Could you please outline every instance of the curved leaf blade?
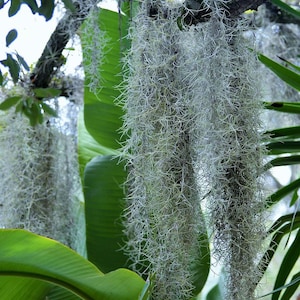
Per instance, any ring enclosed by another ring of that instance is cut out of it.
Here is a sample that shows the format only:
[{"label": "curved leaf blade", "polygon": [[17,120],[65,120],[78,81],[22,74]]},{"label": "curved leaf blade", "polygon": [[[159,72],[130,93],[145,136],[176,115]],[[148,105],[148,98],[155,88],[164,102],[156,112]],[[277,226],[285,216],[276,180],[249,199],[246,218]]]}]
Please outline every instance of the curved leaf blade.
[{"label": "curved leaf blade", "polygon": [[299,91],[300,91],[300,75],[281,65],[267,57],[259,53],[258,57],[260,61],[264,64],[280,78],[295,89]]},{"label": "curved leaf blade", "polygon": [[192,269],[192,273],[194,274],[193,279],[193,284],[194,288],[193,292],[194,296],[198,295],[202,290],[207,280],[209,274],[210,268],[210,254],[209,239],[207,233],[203,231],[199,234],[198,241],[201,247],[201,250],[199,254],[198,252],[198,257],[196,257],[191,267]]},{"label": "curved leaf blade", "polygon": [[281,296],[281,300],[288,300],[292,299],[292,297],[297,290],[300,284],[300,272],[299,272],[293,276],[291,281],[287,286],[286,284],[286,289],[282,297]]},{"label": "curved leaf blade", "polygon": [[84,190],[85,202],[86,224],[86,243],[88,256],[89,260],[104,272],[108,272],[114,269],[127,266],[128,258],[121,250],[124,243],[123,227],[121,223],[121,216],[124,204],[123,201],[124,195],[122,186],[125,181],[127,174],[124,168],[124,164],[119,162],[110,155],[105,156],[98,156],[93,159],[87,164],[84,175]]},{"label": "curved leaf blade", "polygon": [[46,21],[50,20],[52,18],[55,6],[54,0],[41,0],[41,6],[40,6],[38,11],[40,15],[43,15],[45,17]]},{"label": "curved leaf blade", "polygon": [[13,58],[11,54],[7,54],[7,59],[5,60],[0,61],[2,65],[8,67],[9,71],[10,74],[12,78],[14,83],[18,83],[17,82],[19,78],[20,67],[17,61]]},{"label": "curved leaf blade", "polygon": [[36,14],[34,13],[38,12],[38,4],[37,6],[36,0],[22,0],[23,3],[27,4],[27,5],[31,10],[32,14]]},{"label": "curved leaf blade", "polygon": [[26,71],[30,71],[30,69],[27,63],[23,57],[17,53],[16,54],[19,64],[23,66]]},{"label": "curved leaf blade", "polygon": [[270,207],[275,204],[280,200],[295,190],[299,189],[300,187],[300,179],[298,179],[291,182],[291,183],[281,188],[271,195],[267,200],[267,207]]},{"label": "curved leaf blade", "polygon": [[289,14],[290,14],[299,19],[300,19],[300,13],[299,11],[294,9],[289,5],[283,2],[284,1],[276,0],[271,0],[271,2],[279,7],[285,11]]},{"label": "curved leaf blade", "polygon": [[[120,135],[119,130],[122,125],[121,117],[123,112],[113,104],[109,104],[102,102],[97,101],[99,103],[87,104],[84,105],[84,117],[86,129],[99,144],[105,147],[113,149],[120,149]],[[85,94],[85,99],[87,97]]]},{"label": "curved leaf blade", "polygon": [[[276,290],[284,286],[286,280],[288,276],[292,270],[295,264],[299,257],[300,234],[300,230],[299,229],[294,240],[292,244],[289,248],[282,262],[277,275],[273,290]],[[279,291],[272,294],[272,300],[276,300],[279,299],[280,293],[282,291]]]},{"label": "curved leaf blade", "polygon": [[[120,17],[118,13],[101,8],[99,15],[99,27],[104,36],[107,41],[103,49],[105,56],[97,75],[101,80],[101,85],[97,94],[92,93],[88,88],[91,78],[86,75],[86,87],[84,91],[84,118],[86,128],[93,138],[100,144],[105,147],[115,149],[119,149],[122,138],[120,131],[122,124],[122,118],[123,112],[122,108],[115,104],[115,100],[122,94],[118,88],[123,81],[121,57],[122,57],[122,47],[126,45],[125,38],[128,28],[128,18],[122,15],[122,24],[119,23]],[[89,60],[90,55],[88,47],[84,46],[91,44],[90,37],[83,32],[81,38],[83,42],[83,49],[84,62]],[[89,66],[84,63],[85,70]]]},{"label": "curved leaf blade", "polygon": [[270,110],[274,110],[279,112],[292,113],[299,114],[300,112],[300,103],[286,102],[265,102],[264,105],[265,108]]},{"label": "curved leaf blade", "polygon": [[296,153],[300,152],[300,141],[288,140],[287,141],[283,140],[285,141],[273,142],[272,142],[266,145],[267,150],[269,155],[275,155],[289,153]]},{"label": "curved leaf blade", "polygon": [[222,300],[224,299],[222,295],[221,290],[219,286],[219,284],[216,284],[208,293],[206,297],[206,300]]},{"label": "curved leaf blade", "polygon": [[54,286],[46,296],[47,296],[46,300],[81,300],[81,298],[80,298],[69,291],[65,289],[58,286]]},{"label": "curved leaf blade", "polygon": [[278,166],[285,166],[289,165],[300,164],[300,155],[293,155],[291,156],[279,157],[272,160],[268,162],[265,166],[265,170],[266,170],[273,167]]},{"label": "curved leaf blade", "polygon": [[283,138],[296,138],[300,137],[300,126],[292,126],[294,127],[290,127],[280,128],[268,131],[265,134],[270,136],[272,139]]},{"label": "curved leaf blade", "polygon": [[15,15],[19,10],[21,5],[21,0],[11,0],[11,4],[8,12],[9,17],[11,17]]},{"label": "curved leaf blade", "polygon": [[[293,280],[291,282],[276,289],[271,292],[258,297],[258,299],[265,297],[269,295],[274,295],[274,293],[277,293],[283,291],[285,289],[289,292],[285,295],[289,295],[289,293],[295,289],[296,289],[300,282],[300,277],[299,275],[300,273],[297,273],[294,277],[293,275]],[[289,300],[292,298],[284,298],[284,296],[280,298],[282,299],[280,300]]]},{"label": "curved leaf blade", "polygon": [[1,300],[22,300],[26,299],[35,300],[45,299],[46,296],[51,287],[49,283],[30,278],[24,278],[8,276],[0,276],[0,290]]},{"label": "curved leaf blade", "polygon": [[57,97],[61,94],[61,90],[54,88],[34,88],[33,91],[36,97],[45,98],[52,98]]},{"label": "curved leaf blade", "polygon": [[276,220],[268,232],[268,236],[272,236],[271,240],[269,244],[268,249],[264,254],[259,263],[259,268],[261,271],[261,276],[264,274],[276,251],[280,243],[285,235],[290,235],[291,232],[300,228],[300,213],[296,213],[296,216],[293,212],[292,214],[285,215]]},{"label": "curved leaf blade", "polygon": [[18,103],[22,98],[22,96],[16,96],[14,97],[10,97],[5,99],[0,105],[0,110],[7,110]]},{"label": "curved leaf blade", "polygon": [[68,9],[73,13],[76,11],[75,6],[72,0],[62,0],[62,1],[67,9]]},{"label": "curved leaf blade", "polygon": [[83,178],[84,171],[86,164],[90,161],[95,157],[99,155],[118,155],[119,153],[115,150],[110,149],[103,146],[98,143],[90,134],[86,129],[83,118],[83,114],[82,111],[79,115],[78,122],[78,154],[80,173],[81,178]]},{"label": "curved leaf blade", "polygon": [[0,248],[0,276],[14,276],[38,279],[56,284],[68,289],[77,295],[84,299],[92,300],[115,299],[127,299],[129,300],[137,298],[139,293],[143,287],[144,281],[137,275],[129,270],[119,269],[104,276],[96,267],[78,254],[65,246],[55,241],[23,230],[9,229],[0,230],[1,247]]}]

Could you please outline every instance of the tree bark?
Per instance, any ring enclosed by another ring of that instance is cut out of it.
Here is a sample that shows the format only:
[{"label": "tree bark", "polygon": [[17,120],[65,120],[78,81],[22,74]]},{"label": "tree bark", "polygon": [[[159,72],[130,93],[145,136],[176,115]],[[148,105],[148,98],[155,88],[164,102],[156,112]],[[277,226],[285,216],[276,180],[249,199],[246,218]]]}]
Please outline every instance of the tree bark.
[{"label": "tree bark", "polygon": [[72,38],[83,22],[88,16],[90,11],[94,8],[98,1],[96,0],[82,0],[78,1],[74,1],[75,10],[76,11],[72,13],[68,10],[63,17],[59,22],[55,30],[52,34],[44,49],[42,54],[37,63],[33,72],[30,77],[33,87],[38,88],[44,88],[48,87],[51,80],[56,70],[63,64],[62,59],[62,53],[68,42]]},{"label": "tree bark", "polygon": [[[187,8],[188,8],[183,14],[183,22],[188,25],[195,25],[199,23],[209,21],[211,12],[208,8],[203,7],[202,0],[186,0]],[[249,9],[253,10],[257,10],[258,7],[263,4],[271,0],[234,0],[224,5],[224,12],[229,19],[233,19],[238,17],[244,12]]]}]

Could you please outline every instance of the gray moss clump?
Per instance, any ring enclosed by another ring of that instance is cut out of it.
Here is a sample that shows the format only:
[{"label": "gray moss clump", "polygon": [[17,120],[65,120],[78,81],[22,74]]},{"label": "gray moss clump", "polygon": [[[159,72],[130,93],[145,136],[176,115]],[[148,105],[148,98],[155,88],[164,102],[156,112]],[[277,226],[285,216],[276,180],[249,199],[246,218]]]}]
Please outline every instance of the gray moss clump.
[{"label": "gray moss clump", "polygon": [[[201,251],[197,238],[203,230],[200,205],[202,198],[206,200],[207,217],[213,233],[214,254],[219,261],[223,262],[226,273],[226,300],[250,300],[255,298],[254,291],[260,277],[257,263],[264,234],[264,222],[262,213],[264,206],[260,189],[261,162],[264,151],[261,146],[259,89],[255,72],[257,59],[242,36],[248,25],[241,19],[228,19],[224,9],[227,1],[206,1],[202,2],[211,15],[208,21],[179,30],[176,19],[180,14],[180,3],[163,1],[144,1],[131,29],[132,47],[128,57],[128,86],[124,95],[125,121],[124,129],[130,137],[123,149],[123,154],[128,160],[129,175],[127,185],[128,189],[127,204],[124,220],[128,241],[126,249],[132,261],[135,271],[153,274],[154,282],[153,299],[189,299],[193,288],[192,264]],[[155,16],[150,14],[155,6]]]},{"label": "gray moss clump", "polygon": [[76,196],[80,195],[80,182],[78,172],[78,166],[76,154],[76,146],[72,137],[61,132],[58,125],[52,126],[46,123],[35,127],[30,126],[28,120],[23,116],[10,113],[1,115],[2,128],[0,134],[1,153],[0,158],[0,189],[1,193],[0,200],[0,226],[6,228],[22,228],[57,240],[73,248],[82,252],[81,247],[78,243],[81,234],[77,224],[80,207],[79,200]]},{"label": "gray moss clump", "polygon": [[207,1],[208,6],[212,13],[210,21],[204,24],[200,24],[195,30],[194,37],[198,46],[197,50],[201,71],[198,76],[194,76],[195,80],[194,85],[199,87],[194,101],[199,104],[197,124],[199,125],[198,130],[202,135],[197,144],[199,151],[199,165],[205,175],[206,181],[209,188],[208,207],[210,223],[214,233],[214,252],[217,258],[223,261],[227,277],[226,283],[228,300],[249,300],[255,298],[254,291],[260,277],[257,263],[264,234],[264,219],[263,214],[264,204],[260,186],[260,177],[262,169],[262,157],[264,152],[261,146],[260,123],[259,117],[261,108],[259,93],[260,89],[255,72],[256,64],[255,54],[249,50],[249,46],[243,37],[243,33],[247,26],[242,20],[227,19],[223,6],[226,1]]},{"label": "gray moss clump", "polygon": [[[182,47],[180,43],[181,33],[176,23],[178,12],[177,7],[169,7],[165,2],[157,3],[158,15],[155,19],[148,16],[149,1],[145,1],[140,12],[133,21],[134,26],[131,31],[132,48],[129,54],[129,68],[128,85],[125,106],[126,112],[124,129],[130,133],[130,137],[123,149],[124,154],[129,160],[128,167],[129,171],[128,186],[127,209],[124,216],[126,231],[128,237],[127,250],[132,261],[134,269],[141,273],[145,271],[153,275],[154,281],[153,299],[189,299],[193,288],[191,265],[201,251],[198,238],[201,231],[202,223],[193,163],[193,153],[190,142],[192,138],[192,113],[188,107],[188,100],[183,78],[181,72],[183,62]],[[168,9],[169,19],[163,16]]]}]

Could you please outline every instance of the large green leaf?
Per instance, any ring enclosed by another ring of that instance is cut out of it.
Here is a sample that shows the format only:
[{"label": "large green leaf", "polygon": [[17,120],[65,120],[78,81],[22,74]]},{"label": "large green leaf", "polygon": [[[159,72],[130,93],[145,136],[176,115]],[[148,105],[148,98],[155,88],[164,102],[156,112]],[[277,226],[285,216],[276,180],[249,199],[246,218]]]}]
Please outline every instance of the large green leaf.
[{"label": "large green leaf", "polygon": [[206,297],[206,300],[224,300],[224,298],[223,298],[219,284],[216,284],[208,293]]},{"label": "large green leaf", "polygon": [[[120,217],[123,208],[122,203],[124,197],[122,187],[126,177],[123,164],[117,164],[117,160],[112,160],[112,156],[106,156],[93,158],[96,154],[105,155],[114,155],[119,152],[115,149],[120,149],[122,118],[123,112],[121,108],[115,104],[115,99],[120,96],[119,86],[123,80],[121,60],[124,37],[127,33],[127,18],[123,16],[121,24],[118,13],[102,9],[100,12],[98,21],[100,29],[103,33],[107,42],[103,50],[105,57],[98,71],[101,79],[101,84],[95,95],[88,87],[91,80],[87,71],[86,82],[86,87],[84,91],[84,118],[85,126],[81,126],[79,134],[79,157],[81,169],[86,166],[84,173],[84,185],[87,245],[88,258],[105,272],[109,271],[122,266],[126,266],[127,259],[120,249],[124,242]],[[84,45],[92,45],[91,37],[83,28],[81,36],[83,47],[84,62],[89,60],[90,52],[89,46]]]},{"label": "large green leaf", "polygon": [[53,287],[47,295],[47,300],[81,300],[81,298],[70,292],[70,291],[60,287],[61,286],[53,286]]},{"label": "large green leaf", "polygon": [[[88,86],[92,78],[86,75],[86,87],[84,91],[84,117],[86,128],[95,140],[100,144],[106,147],[114,149],[120,148],[120,142],[122,138],[120,131],[122,124],[122,118],[123,113],[122,108],[115,104],[115,101],[120,95],[119,87],[123,80],[121,59],[122,55],[122,47],[127,44],[123,42],[127,33],[128,22],[126,16],[122,16],[122,22],[120,22],[120,15],[112,11],[101,9],[99,16],[99,27],[105,38],[106,42],[102,50],[105,56],[97,75],[100,79],[101,85],[98,89],[97,95],[90,91]],[[84,45],[92,45],[92,41],[90,41],[90,35],[85,34],[86,30],[83,29],[81,37]],[[90,49],[83,46],[83,56],[87,57],[91,56]],[[84,65],[85,69],[90,66]],[[92,27],[90,30],[94,30]]]},{"label": "large green leaf", "polygon": [[[20,283],[20,278],[30,279],[28,282],[28,290],[23,283],[21,287],[25,289],[25,296],[31,288],[34,295],[35,284],[32,280],[34,279],[58,285],[71,291],[83,299],[94,300],[109,300],[126,299],[131,300],[137,298],[144,285],[144,281],[136,274],[126,269],[120,269],[105,275],[101,272],[91,263],[70,249],[56,241],[28,232],[24,230],[0,230],[0,278],[7,282],[7,276],[17,276],[15,283]],[[1,300],[11,299],[4,285],[0,285],[3,293],[1,293]],[[28,299],[33,300],[41,298],[34,298],[30,296]],[[37,284],[37,288],[43,288]],[[3,297],[8,294],[8,298]],[[11,284],[7,285],[11,288]]]},{"label": "large green leaf", "polygon": [[108,272],[117,268],[126,267],[128,259],[121,250],[122,245],[124,245],[124,241],[123,228],[121,222],[121,215],[124,205],[123,201],[124,195],[122,186],[126,178],[126,172],[124,169],[124,164],[119,162],[111,156],[98,156],[88,163],[85,169],[84,178],[85,211],[86,215],[86,234],[88,258],[104,272]]},{"label": "large green leaf", "polygon": [[0,271],[0,290],[1,300],[22,300],[26,299],[35,300],[45,299],[48,292],[51,288],[51,284],[44,281],[40,281],[35,279],[23,277],[2,276]]},{"label": "large green leaf", "polygon": [[41,6],[40,6],[38,11],[40,15],[43,15],[45,17],[46,21],[50,20],[52,18],[55,6],[55,4],[53,0],[41,0]]},{"label": "large green leaf", "polygon": [[[97,103],[84,104],[84,114],[85,124],[87,129],[92,136],[99,144],[109,148],[116,149],[120,148],[120,143],[121,137],[119,131],[122,124],[121,118],[122,112],[120,108],[115,107],[115,105],[97,101]],[[85,93],[85,99],[89,98],[88,97],[86,91]]]},{"label": "large green leaf", "polygon": [[79,113],[78,124],[78,154],[80,173],[81,178],[83,178],[84,171],[85,165],[95,157],[99,155],[115,155],[119,154],[119,152],[103,146],[98,143],[90,134],[86,129],[83,118],[83,113]]}]

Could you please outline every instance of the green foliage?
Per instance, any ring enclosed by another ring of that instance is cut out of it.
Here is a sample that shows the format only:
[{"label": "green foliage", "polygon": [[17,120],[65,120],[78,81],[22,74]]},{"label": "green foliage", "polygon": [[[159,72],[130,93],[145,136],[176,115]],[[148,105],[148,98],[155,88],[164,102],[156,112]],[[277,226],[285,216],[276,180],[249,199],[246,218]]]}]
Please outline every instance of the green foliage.
[{"label": "green foliage", "polygon": [[219,285],[220,284],[216,284],[208,293],[206,296],[206,300],[223,300],[224,298],[224,297],[221,293],[221,291]]},{"label": "green foliage", "polygon": [[105,273],[121,267],[128,267],[128,259],[121,250],[124,244],[123,226],[121,222],[121,215],[124,208],[124,197],[122,185],[123,185],[127,175],[124,164],[119,162],[111,156],[98,156],[93,159],[86,165],[83,182],[85,202],[86,228],[86,243],[88,258],[93,263],[101,270]]},{"label": "green foliage", "polygon": [[[40,8],[35,0],[10,0],[10,5],[8,13],[9,17],[12,17],[18,13],[22,4],[26,4],[29,7],[33,14],[38,13],[43,16],[44,16],[47,21],[52,17],[55,6],[55,4],[54,0],[41,0]],[[66,1],[67,3],[66,7],[70,6],[69,5],[68,1]]]},{"label": "green foliage", "polygon": [[[269,230],[268,234],[271,238],[271,240],[268,249],[261,260],[260,263],[263,274],[269,265],[278,248],[278,247],[285,236],[290,235],[291,232],[300,228],[300,213],[295,214],[291,214],[283,216],[276,220]],[[279,283],[284,284],[283,278],[291,272],[293,265],[299,256],[299,252],[297,249],[295,254],[294,252],[293,255],[296,254],[292,259],[292,265],[286,264],[282,261],[280,269],[281,269],[281,273],[286,275],[280,275],[278,272],[277,278],[278,276],[277,282],[274,289],[279,288]],[[288,258],[290,254],[287,253],[286,255]]]},{"label": "green foliage", "polygon": [[[126,267],[128,263],[121,248],[125,238],[121,221],[124,192],[122,188],[127,174],[123,164],[113,158],[124,139],[120,131],[123,112],[113,101],[121,95],[117,88],[123,81],[121,57],[126,44],[120,42],[128,32],[127,17],[122,17],[122,31],[119,30],[119,15],[102,9],[99,18],[99,26],[106,33],[107,42],[104,48],[105,57],[99,71],[102,87],[96,94],[85,88],[84,125],[81,119],[79,127],[79,158],[86,204],[85,210],[88,258],[99,268],[101,272],[93,265],[59,243],[20,230],[0,230],[0,293],[3,300],[44,299],[46,295],[50,299],[84,299],[135,299],[144,300],[148,299],[153,283],[154,275],[149,274],[149,279],[146,283],[133,272],[117,268]],[[284,236],[297,232],[296,237],[286,252],[276,278],[272,299],[289,299],[298,288],[300,273],[294,274],[290,282],[286,282],[299,255],[299,237],[300,219],[299,212],[280,217],[269,230],[268,234],[271,239],[269,248],[261,262],[265,271]],[[271,137],[267,147],[272,158],[266,167],[300,164],[299,126],[295,127],[280,128],[266,133]],[[16,112],[21,112],[28,116],[32,125],[43,122],[44,115],[56,116],[56,112],[42,99],[60,96],[60,91],[53,89],[34,89],[31,96],[18,95],[5,99],[0,105],[0,110],[7,110],[16,105]],[[291,64],[283,66],[260,54],[259,59],[281,78],[296,89],[300,91],[300,77]],[[39,8],[35,0],[22,1],[10,0],[9,16],[15,15],[23,2],[34,12],[44,15],[47,21],[53,16],[54,1],[42,1]],[[209,247],[207,246],[199,258],[199,264],[194,266],[196,276],[194,282],[199,293],[206,282],[210,263]],[[296,195],[300,185],[300,179],[296,179],[270,196],[268,200],[269,208],[290,194],[294,194],[290,205],[296,205],[297,201]],[[18,55],[7,54],[7,58],[0,63],[8,69],[15,84],[19,80],[20,66],[29,69],[23,58]],[[264,104],[267,109],[296,114],[300,112],[300,104],[288,102],[273,102]],[[219,283],[207,295],[207,300],[225,299]],[[17,32],[13,30],[5,38],[8,47],[17,37]],[[64,5],[73,12],[74,7],[71,1],[65,0]],[[282,1],[272,0],[283,9],[286,9]],[[5,80],[0,70],[0,85]],[[60,286],[64,289],[53,288],[52,284]],[[207,244],[207,236],[199,236],[204,240]],[[106,275],[101,273],[116,270]],[[4,5],[4,1],[0,1],[0,8]],[[91,44],[92,40],[87,40],[85,44]],[[92,78],[87,78],[87,85]]]},{"label": "green foliage", "polygon": [[[58,285],[70,291],[82,299],[91,300],[128,300],[137,299],[140,291],[144,285],[144,281],[133,272],[123,269],[119,269],[105,275],[97,269],[94,265],[63,245],[53,240],[30,233],[23,230],[0,230],[1,245],[0,250],[0,291],[2,300],[24,300],[25,295],[30,295],[28,299],[35,300],[41,299],[41,295],[49,290],[52,284]],[[16,287],[18,282],[18,293],[15,298],[11,298],[12,292]]]},{"label": "green foliage", "polygon": [[119,152],[103,146],[98,143],[90,134],[86,129],[83,118],[83,113],[80,113],[79,117],[78,126],[78,156],[80,172],[81,178],[83,178],[84,172],[85,167],[90,160],[99,155],[117,155],[120,153]]},{"label": "green foliage", "polygon": [[61,93],[62,92],[58,89],[52,88],[36,88],[32,90],[36,98],[51,98],[58,97]]},{"label": "green foliage", "polygon": [[[22,3],[27,4],[27,5],[31,10],[34,15],[37,11],[38,13],[38,6],[36,0],[22,0]],[[50,2],[53,0],[49,1]]]},{"label": "green foliage", "polygon": [[[56,89],[34,89],[27,95],[17,95],[8,98],[0,105],[2,110],[8,109],[12,106],[16,106],[16,111],[22,113],[29,118],[30,124],[33,126],[43,122],[45,113],[53,117],[57,116],[56,112],[47,104],[40,101],[42,99],[60,96],[60,91]],[[55,0],[41,0],[39,6],[35,0],[11,0],[4,3],[4,1],[0,2],[0,9],[6,4],[10,4],[7,16],[12,17],[18,13],[23,3],[28,6],[33,14],[38,13],[45,17],[46,21],[52,18],[55,7]],[[8,69],[9,74],[14,84],[17,84],[20,80],[21,69],[24,68],[28,73],[29,67],[23,57],[17,53],[6,53],[6,59],[0,60],[0,64]],[[6,47],[10,46],[12,42],[16,39],[18,34],[16,30],[12,28],[6,36]],[[75,6],[71,0],[63,0],[65,7],[75,13]],[[0,69],[0,83],[1,87],[6,82]],[[16,101],[17,96],[20,101]]]},{"label": "green foliage", "polygon": [[[119,30],[119,14],[108,10],[101,9],[96,24],[104,35],[102,41],[103,45],[98,45],[105,54],[105,58],[101,64],[100,69],[96,70],[99,74],[91,74],[90,66],[86,60],[89,60],[94,50],[87,47],[83,47],[83,53],[85,64],[85,70],[86,74],[84,96],[84,118],[86,128],[93,138],[102,146],[113,149],[118,149],[122,140],[122,134],[120,131],[122,124],[121,118],[123,114],[122,108],[113,103],[120,94],[118,87],[123,80],[121,60],[122,55],[121,48],[124,44],[125,37],[127,33],[128,18],[122,15],[121,32]],[[85,32],[89,30],[93,31],[96,29],[83,27],[81,37],[83,45],[93,45],[93,36],[91,37]],[[94,78],[92,77],[99,77],[100,79],[98,90],[94,92],[90,91],[89,87]],[[97,57],[92,63],[94,66],[98,64],[101,57]]]},{"label": "green foliage", "polygon": [[271,70],[280,78],[288,84],[297,90],[300,91],[300,74],[299,74],[288,68],[283,66],[271,59],[259,53],[258,57],[260,61],[264,64]]},{"label": "green foliage", "polygon": [[55,5],[54,1],[52,0],[51,1],[45,0],[41,0],[41,5],[38,10],[39,14],[44,16],[46,20],[47,21],[51,19],[54,11]]},{"label": "green foliage", "polygon": [[75,12],[75,8],[74,4],[72,0],[62,0],[63,4],[64,2],[65,7],[69,9],[70,11],[74,13]]},{"label": "green foliage", "polygon": [[0,105],[0,110],[7,110],[14,106],[16,111],[22,113],[27,116],[29,120],[31,125],[34,126],[38,124],[42,124],[44,120],[44,114],[53,117],[57,117],[57,113],[51,106],[44,102],[44,99],[53,98],[59,96],[61,92],[60,90],[52,88],[37,88],[32,90],[33,94],[32,96],[27,96],[19,95],[11,97],[6,98]]},{"label": "green foliage", "polygon": [[300,13],[299,11],[295,9],[291,6],[280,0],[271,0],[272,3],[280,8],[284,11],[293,16],[299,19],[300,19]]},{"label": "green foliage", "polygon": [[[121,62],[121,40],[118,29],[119,17],[117,13],[102,9],[97,16],[91,16],[97,20],[93,24],[102,30],[108,43],[103,47],[106,55],[98,75],[100,79],[101,89],[93,92],[88,87],[93,79],[87,69],[90,67],[85,58],[86,83],[84,93],[84,118],[85,124],[79,123],[79,157],[81,172],[85,167],[83,180],[86,208],[86,229],[88,258],[106,273],[118,267],[124,267],[128,265],[126,257],[120,249],[124,243],[123,229],[121,225],[121,215],[123,208],[123,190],[122,186],[126,177],[126,173],[124,169],[124,164],[119,164],[116,159],[112,160],[112,154],[117,154],[121,137],[119,130],[122,124],[121,117],[123,113],[120,107],[115,104],[115,99],[120,93],[116,88],[123,81]],[[81,35],[84,57],[89,57],[91,51],[90,46],[93,42],[88,30],[96,31],[99,29],[87,28],[88,24],[84,24]],[[122,27],[126,35],[127,18],[123,16]]]},{"label": "green foliage", "polygon": [[8,47],[17,37],[17,31],[15,29],[11,29],[13,30],[10,30],[6,37],[6,47]]},{"label": "green foliage", "polygon": [[[55,7],[56,4],[54,0],[41,0],[40,3],[40,7],[38,4],[36,0],[10,0],[10,5],[8,13],[9,17],[12,17],[18,13],[20,9],[22,4],[24,4],[28,6],[33,14],[37,13],[40,15],[45,17],[46,21],[50,20],[52,18]],[[75,12],[75,8],[74,3],[70,0],[62,0],[66,8],[70,10],[71,12]],[[4,1],[0,1],[0,9],[5,5]]]},{"label": "green foliage", "polygon": [[21,56],[17,53],[15,53],[17,60],[18,61],[20,66],[24,67],[25,70],[28,71],[30,70],[28,65],[22,56]]},{"label": "green foliage", "polygon": [[1,60],[0,62],[3,66],[8,67],[9,71],[10,74],[12,78],[14,83],[17,83],[19,79],[20,66],[19,65],[17,60],[13,58],[13,57],[11,54],[7,53],[7,57],[5,60]]},{"label": "green foliage", "polygon": [[[263,296],[272,295],[272,300],[278,300],[276,299],[286,300],[290,299],[299,286],[300,278],[299,273],[293,275],[290,282],[286,282],[288,277],[291,273],[294,266],[300,255],[299,248],[299,234],[300,224],[299,213],[294,213],[280,217],[271,228],[268,233],[272,238],[269,247],[261,262],[264,271],[266,270],[276,251],[280,242],[285,235],[291,236],[292,232],[296,234],[293,242],[286,250],[275,280],[273,291]],[[284,166],[298,164],[300,163],[299,125],[294,127],[280,128],[266,132],[271,142],[266,145],[270,156],[278,155],[278,157],[272,159],[265,167],[270,169],[274,166]],[[264,64],[280,78],[295,89],[300,92],[300,79],[299,68],[285,59],[281,58],[286,64],[286,66],[281,65],[267,57],[259,54],[258,58]],[[300,179],[298,178],[274,192],[267,200],[267,207],[269,208],[283,199],[288,195],[292,194],[290,203],[296,207],[298,199],[297,191],[300,189]],[[295,114],[299,114],[299,103],[285,102],[274,102],[265,104],[266,109],[275,110],[279,112]],[[276,0],[272,2],[291,13],[292,8],[288,9],[286,4]]]},{"label": "green foliage", "polygon": [[21,5],[21,0],[11,0],[11,4],[8,12],[9,17],[11,17],[15,15],[19,10]]},{"label": "green foliage", "polygon": [[[290,272],[293,268],[295,264],[299,257],[300,234],[300,229],[299,229],[293,242],[289,247],[279,269],[275,283],[273,289],[275,290],[280,287],[284,285]],[[294,284],[287,287],[287,289],[293,289],[298,287],[300,283],[300,276],[298,274],[298,280],[299,281],[295,280]],[[278,300],[280,295],[280,291],[272,294],[272,300]],[[283,299],[285,298],[280,298]]]},{"label": "green foliage", "polygon": [[12,107],[13,106],[15,106],[22,98],[22,96],[13,96],[15,97],[10,97],[5,99],[0,105],[0,109],[2,110],[6,110]]},{"label": "green foliage", "polygon": [[270,110],[274,110],[274,111],[290,113],[295,114],[300,114],[300,103],[290,102],[269,102],[271,103],[265,102],[265,108]]},{"label": "green foliage", "polygon": [[151,295],[154,285],[155,274],[151,274],[153,275],[149,275],[143,288],[142,292],[141,292],[138,300],[149,300],[151,299]]}]

